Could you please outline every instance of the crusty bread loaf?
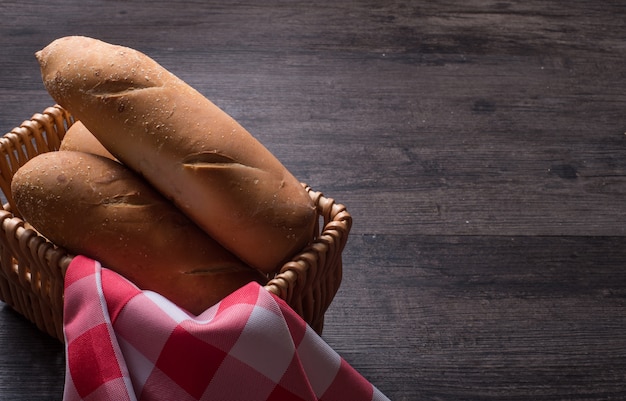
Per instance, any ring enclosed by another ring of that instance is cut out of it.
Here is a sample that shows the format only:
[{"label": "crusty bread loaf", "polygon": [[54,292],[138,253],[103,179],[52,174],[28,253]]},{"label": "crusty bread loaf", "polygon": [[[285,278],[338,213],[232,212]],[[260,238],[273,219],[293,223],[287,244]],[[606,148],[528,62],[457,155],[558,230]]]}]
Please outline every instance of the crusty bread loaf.
[{"label": "crusty bread loaf", "polygon": [[313,203],[301,184],[268,150],[231,117],[191,87],[145,55],[133,49],[109,44],[90,38],[73,36],[57,39],[37,54],[44,83],[52,97],[81,121],[117,159],[140,174],[216,240],[250,265],[267,272],[274,271],[312,239],[316,215]]},{"label": "crusty bread loaf", "polygon": [[198,314],[238,288],[251,281],[265,283],[265,276],[246,265],[212,239],[136,174],[119,163],[101,156],[81,152],[59,151],[40,154],[28,162],[17,171],[12,180],[12,190],[18,210],[32,226],[51,241],[72,253],[88,256],[126,277],[140,288],[156,291],[191,313]]},{"label": "crusty bread loaf", "polygon": [[115,160],[115,158],[80,121],[76,121],[70,127],[65,134],[61,142],[59,150],[78,151],[95,154]]}]

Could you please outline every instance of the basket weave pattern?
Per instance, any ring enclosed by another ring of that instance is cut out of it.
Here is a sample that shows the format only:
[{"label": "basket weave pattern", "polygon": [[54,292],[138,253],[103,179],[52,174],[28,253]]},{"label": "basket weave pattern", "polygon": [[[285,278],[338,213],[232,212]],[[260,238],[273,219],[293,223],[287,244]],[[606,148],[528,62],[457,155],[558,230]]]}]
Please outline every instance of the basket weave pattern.
[{"label": "basket weave pattern", "polygon": [[[0,138],[0,187],[6,200],[0,213],[0,299],[31,321],[42,331],[63,341],[63,296],[64,274],[73,256],[44,238],[22,219],[14,203],[10,188],[13,175],[27,161],[41,153],[58,150],[62,139],[74,120],[68,112],[56,104],[37,114]],[[342,279],[342,253],[351,227],[352,219],[346,208],[307,186],[306,189],[317,207],[318,221],[314,236],[308,246],[282,266],[278,274],[269,281],[265,288],[283,299],[314,329],[321,334],[326,310],[334,298]]]}]

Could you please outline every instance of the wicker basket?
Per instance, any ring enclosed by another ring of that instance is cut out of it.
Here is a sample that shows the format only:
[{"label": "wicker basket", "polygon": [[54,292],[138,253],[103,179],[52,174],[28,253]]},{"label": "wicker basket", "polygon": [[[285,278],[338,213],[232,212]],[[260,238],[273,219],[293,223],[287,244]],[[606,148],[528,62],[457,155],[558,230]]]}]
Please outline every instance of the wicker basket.
[{"label": "wicker basket", "polygon": [[[41,330],[63,341],[63,296],[64,274],[72,258],[70,254],[46,240],[28,225],[20,216],[14,204],[10,187],[13,174],[30,159],[41,153],[58,150],[61,140],[74,121],[67,111],[56,105],[34,116],[0,138],[0,187],[7,201],[0,212],[0,299],[31,321]],[[351,227],[352,219],[345,207],[307,187],[307,191],[316,205],[319,217],[314,237],[308,246],[282,267],[279,273],[269,281],[265,288],[283,299],[321,335],[324,316],[338,289],[342,278],[342,253]]]}]

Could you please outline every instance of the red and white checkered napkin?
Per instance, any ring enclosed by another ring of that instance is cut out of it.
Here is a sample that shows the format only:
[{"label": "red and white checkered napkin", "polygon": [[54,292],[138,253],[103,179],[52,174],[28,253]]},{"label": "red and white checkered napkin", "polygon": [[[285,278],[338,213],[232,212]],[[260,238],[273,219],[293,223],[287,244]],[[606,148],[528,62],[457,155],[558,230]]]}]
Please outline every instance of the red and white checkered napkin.
[{"label": "red and white checkered napkin", "polygon": [[255,283],[248,284],[198,316],[191,315],[156,293],[141,290],[119,275],[86,257],[78,256],[72,262],[66,274],[65,289],[64,324],[67,362],[64,400],[177,400],[235,400],[242,401],[265,400],[389,400],[348,364],[327,344],[285,303]]}]

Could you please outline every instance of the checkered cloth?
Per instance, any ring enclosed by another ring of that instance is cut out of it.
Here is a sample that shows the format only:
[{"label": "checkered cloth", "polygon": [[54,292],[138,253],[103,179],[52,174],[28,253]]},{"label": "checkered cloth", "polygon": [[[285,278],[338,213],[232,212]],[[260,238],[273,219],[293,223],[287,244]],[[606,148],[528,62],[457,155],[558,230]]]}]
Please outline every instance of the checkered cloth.
[{"label": "checkered cloth", "polygon": [[190,315],[157,293],[140,290],[124,278],[89,258],[79,256],[74,258],[66,273],[65,288],[64,324],[67,362],[64,400],[225,400],[251,401],[256,400],[353,400],[389,400],[355,370],[327,344],[285,303],[255,283],[248,284],[198,316]]}]

